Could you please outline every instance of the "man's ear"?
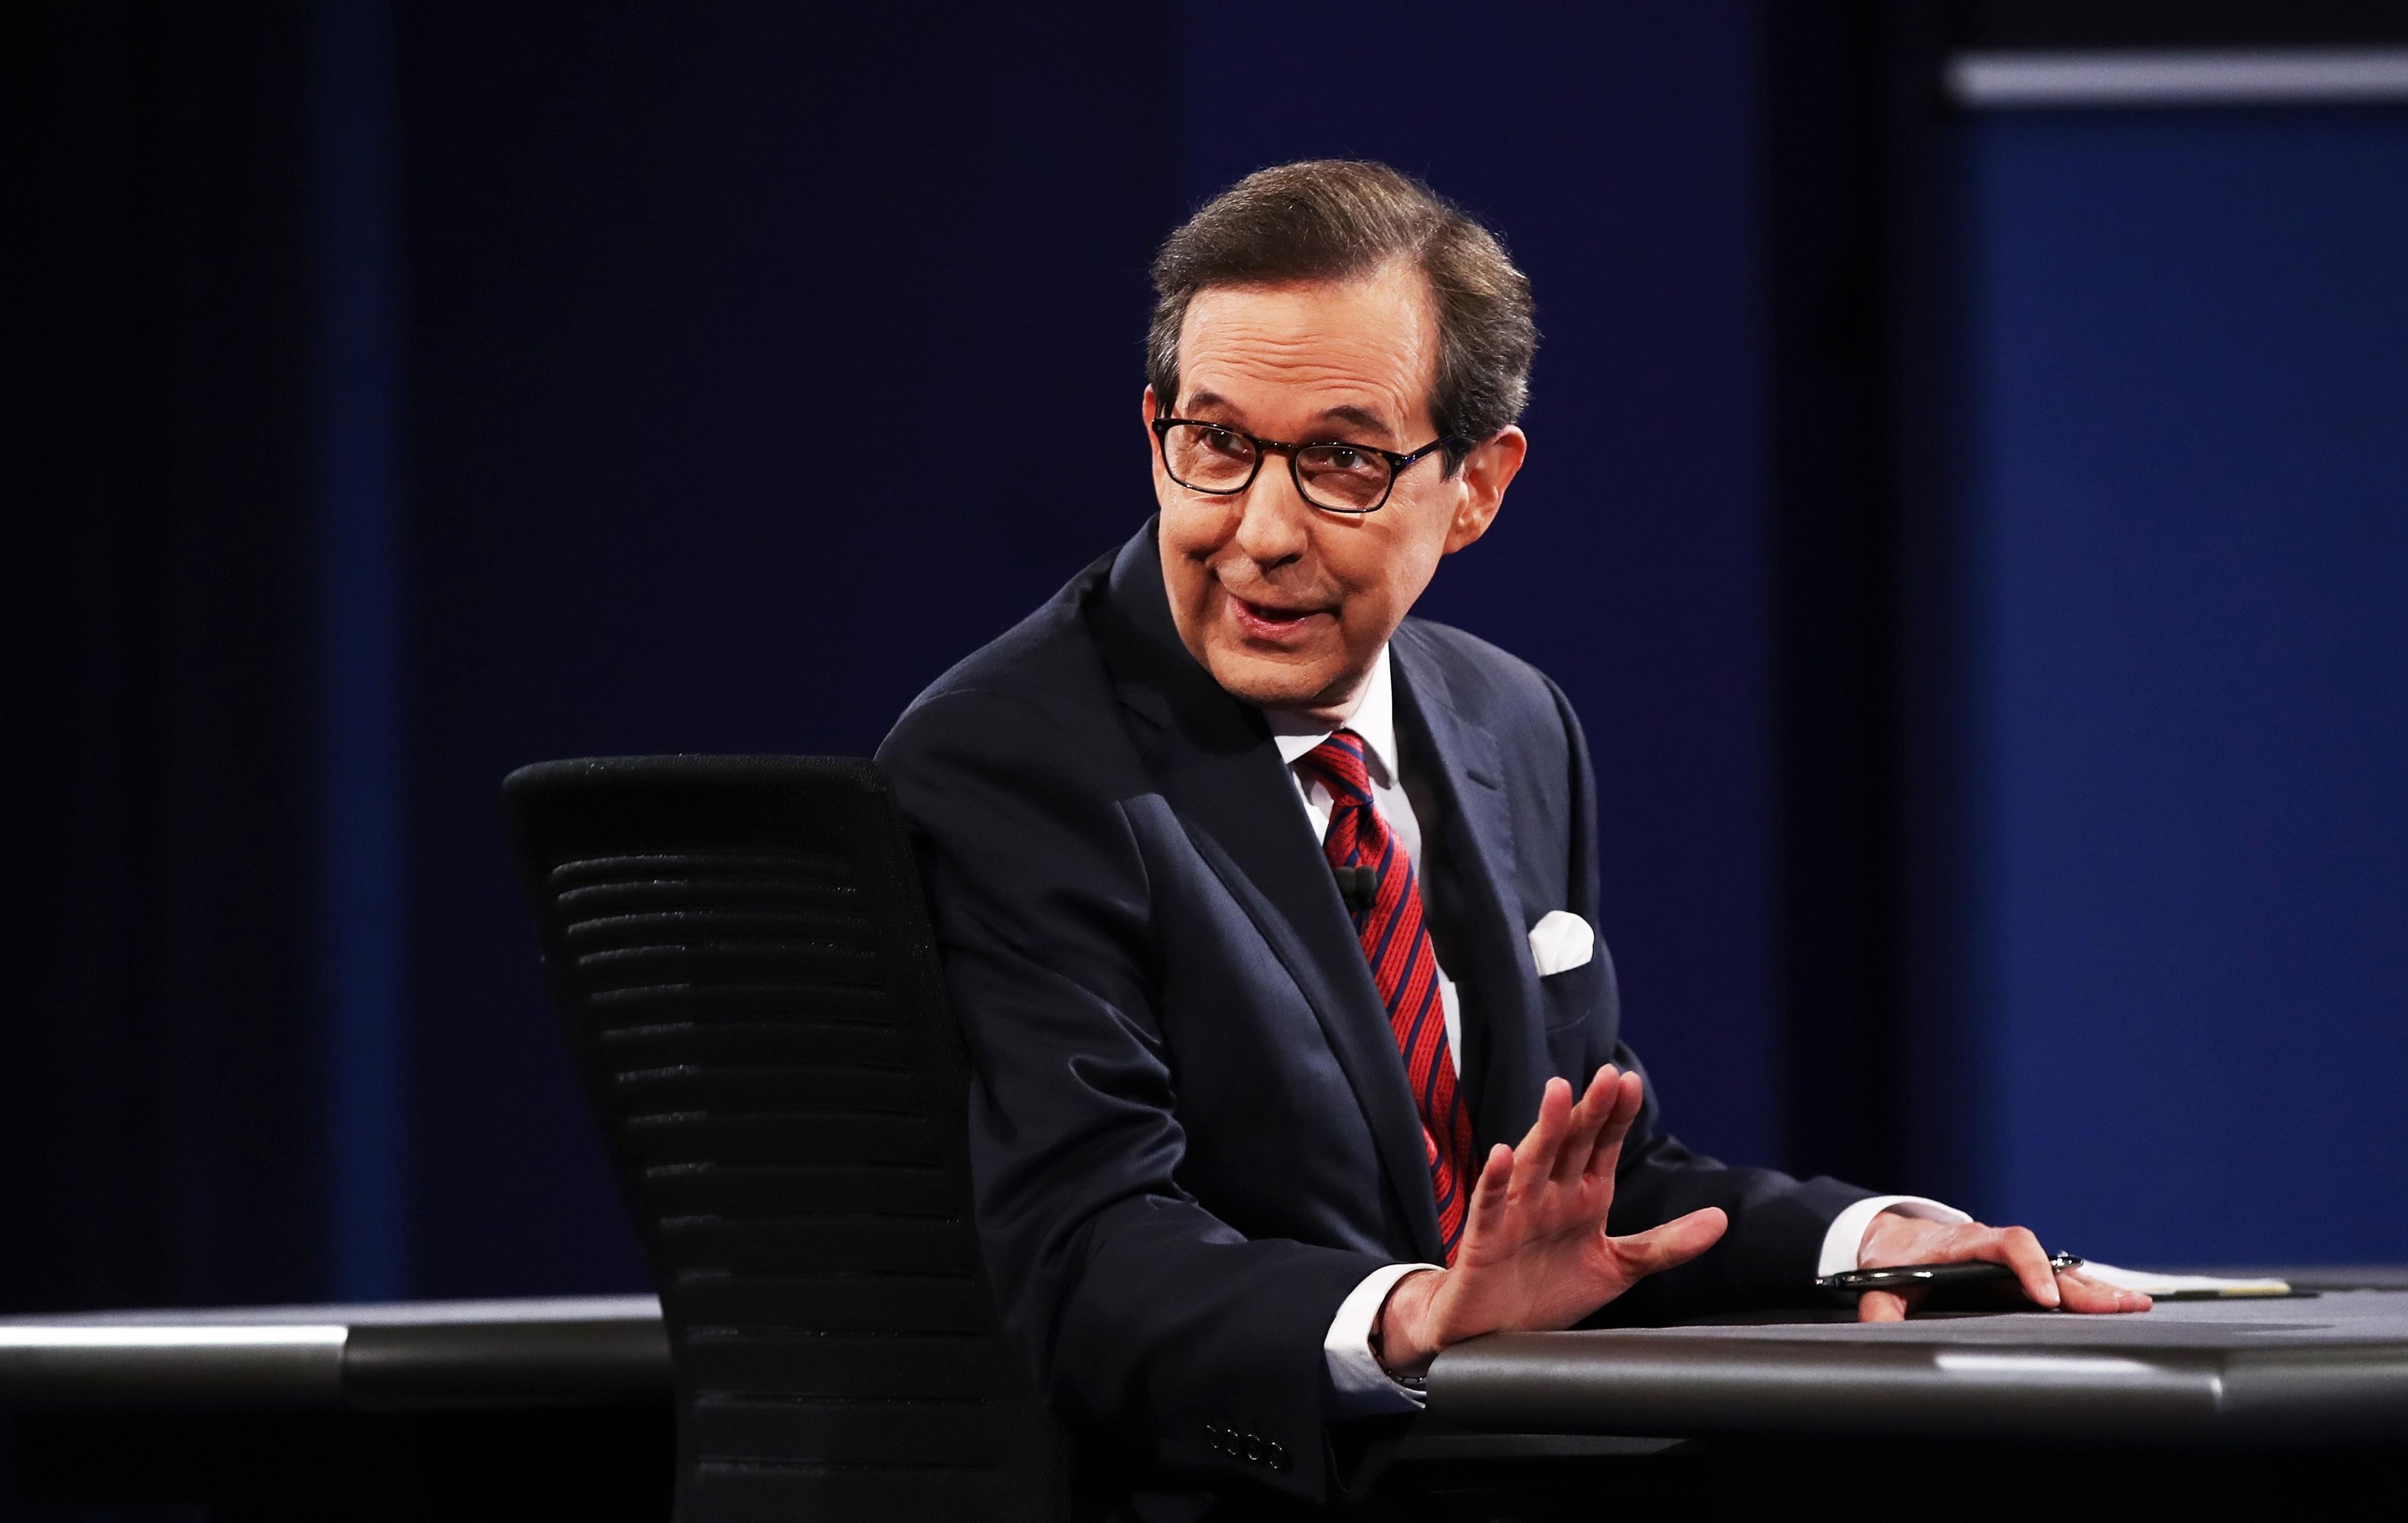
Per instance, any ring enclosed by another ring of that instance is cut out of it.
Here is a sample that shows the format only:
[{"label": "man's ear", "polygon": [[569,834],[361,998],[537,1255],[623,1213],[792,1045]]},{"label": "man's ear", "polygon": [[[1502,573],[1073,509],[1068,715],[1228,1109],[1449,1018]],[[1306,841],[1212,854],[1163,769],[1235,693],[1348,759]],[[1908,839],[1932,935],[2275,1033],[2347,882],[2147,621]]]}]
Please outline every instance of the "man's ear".
[{"label": "man's ear", "polygon": [[1143,388],[1141,406],[1143,420],[1150,433],[1152,424],[1155,418],[1161,415],[1162,406],[1150,383]]},{"label": "man's ear", "polygon": [[1503,496],[1526,457],[1527,438],[1519,426],[1509,426],[1495,437],[1474,447],[1459,468],[1460,492],[1442,552],[1451,555],[1476,541],[1484,535],[1500,509]]}]

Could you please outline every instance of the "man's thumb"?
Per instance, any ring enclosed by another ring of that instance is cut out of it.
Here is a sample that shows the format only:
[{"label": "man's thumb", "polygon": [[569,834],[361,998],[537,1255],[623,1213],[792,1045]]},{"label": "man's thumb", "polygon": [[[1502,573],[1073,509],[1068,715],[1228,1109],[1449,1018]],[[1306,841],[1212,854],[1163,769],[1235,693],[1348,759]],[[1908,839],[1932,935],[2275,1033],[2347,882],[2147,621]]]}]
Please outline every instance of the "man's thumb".
[{"label": "man's thumb", "polygon": [[1617,1240],[1622,1257],[1637,1277],[1672,1269],[1696,1257],[1717,1243],[1727,1228],[1727,1217],[1721,1209],[1710,1207],[1696,1211],[1651,1229]]}]

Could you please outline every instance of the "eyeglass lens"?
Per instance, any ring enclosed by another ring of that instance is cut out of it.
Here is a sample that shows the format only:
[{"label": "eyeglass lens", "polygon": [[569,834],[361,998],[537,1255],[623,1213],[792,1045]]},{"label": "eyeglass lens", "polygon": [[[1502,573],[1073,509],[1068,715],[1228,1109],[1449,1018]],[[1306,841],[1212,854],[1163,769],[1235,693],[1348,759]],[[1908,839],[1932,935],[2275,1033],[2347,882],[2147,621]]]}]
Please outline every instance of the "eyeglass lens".
[{"label": "eyeglass lens", "polygon": [[[1341,443],[1306,445],[1296,452],[1294,470],[1308,501],[1339,511],[1366,511],[1381,504],[1389,490],[1392,473],[1387,460],[1374,453]],[[1234,492],[1244,488],[1257,467],[1257,450],[1250,439],[1231,430],[1196,424],[1180,424],[1164,430],[1164,453],[1170,475],[1183,485],[1208,493]]]}]

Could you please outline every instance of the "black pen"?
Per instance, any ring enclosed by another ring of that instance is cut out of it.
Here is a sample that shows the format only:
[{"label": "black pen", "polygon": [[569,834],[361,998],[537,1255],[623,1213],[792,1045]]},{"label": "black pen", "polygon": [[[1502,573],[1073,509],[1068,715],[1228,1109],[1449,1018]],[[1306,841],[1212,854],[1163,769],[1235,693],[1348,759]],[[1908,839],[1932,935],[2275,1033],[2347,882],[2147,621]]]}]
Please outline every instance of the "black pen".
[{"label": "black pen", "polygon": [[[1985,1260],[1950,1263],[1908,1265],[1850,1271],[1821,1277],[1814,1282],[1817,1288],[1852,1294],[1873,1290],[1895,1290],[1964,1285],[2015,1278],[2015,1272],[2008,1266]],[[2061,1252],[2049,1258],[2050,1269],[2057,1272],[2082,1265],[2083,1258]]]}]

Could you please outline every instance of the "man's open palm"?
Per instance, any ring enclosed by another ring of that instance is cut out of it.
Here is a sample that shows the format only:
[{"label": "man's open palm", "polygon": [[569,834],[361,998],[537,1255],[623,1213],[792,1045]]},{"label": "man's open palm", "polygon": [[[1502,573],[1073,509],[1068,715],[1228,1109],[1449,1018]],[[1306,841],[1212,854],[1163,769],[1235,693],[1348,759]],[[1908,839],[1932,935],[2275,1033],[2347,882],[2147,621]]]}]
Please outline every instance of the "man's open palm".
[{"label": "man's open palm", "polygon": [[1566,1329],[1619,1296],[1644,1276],[1687,1262],[1720,1240],[1727,1222],[1720,1209],[1702,1209],[1641,1233],[1617,1239],[1605,1231],[1622,1144],[1644,1100],[1641,1078],[1609,1066],[1600,1069],[1577,1104],[1562,1078],[1548,1081],[1536,1124],[1518,1148],[1493,1147],[1475,1182],[1461,1246],[1452,1268],[1400,1282],[1383,1318],[1383,1359],[1394,1369],[1412,1368],[1449,1344],[1491,1331]]}]

